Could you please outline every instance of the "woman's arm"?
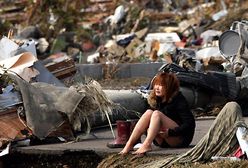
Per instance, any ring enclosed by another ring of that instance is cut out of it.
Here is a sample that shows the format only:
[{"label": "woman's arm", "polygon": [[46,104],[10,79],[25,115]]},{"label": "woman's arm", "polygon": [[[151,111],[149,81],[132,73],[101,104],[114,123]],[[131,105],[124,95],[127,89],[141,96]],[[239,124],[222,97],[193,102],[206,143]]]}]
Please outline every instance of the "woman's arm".
[{"label": "woman's arm", "polygon": [[173,117],[176,120],[180,121],[179,126],[180,127],[176,127],[173,129],[169,129],[168,131],[168,135],[171,136],[179,136],[187,134],[193,130],[194,130],[195,126],[195,120],[193,115],[185,98],[182,94],[179,99],[176,100],[174,107],[175,109],[171,112],[175,114],[175,118]]}]

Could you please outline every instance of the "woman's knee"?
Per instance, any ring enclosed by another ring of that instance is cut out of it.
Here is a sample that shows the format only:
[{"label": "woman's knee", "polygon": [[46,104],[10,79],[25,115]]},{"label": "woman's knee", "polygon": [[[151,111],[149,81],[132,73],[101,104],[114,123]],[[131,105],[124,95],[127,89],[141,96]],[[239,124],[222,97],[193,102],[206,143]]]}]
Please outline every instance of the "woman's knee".
[{"label": "woman's knee", "polygon": [[156,110],[154,111],[153,111],[152,115],[153,119],[154,117],[158,118],[156,117],[160,118],[161,116],[162,114],[163,116],[163,113],[157,110]]},{"label": "woman's knee", "polygon": [[147,118],[151,118],[153,112],[154,111],[149,109],[147,110],[146,111],[142,116]]}]

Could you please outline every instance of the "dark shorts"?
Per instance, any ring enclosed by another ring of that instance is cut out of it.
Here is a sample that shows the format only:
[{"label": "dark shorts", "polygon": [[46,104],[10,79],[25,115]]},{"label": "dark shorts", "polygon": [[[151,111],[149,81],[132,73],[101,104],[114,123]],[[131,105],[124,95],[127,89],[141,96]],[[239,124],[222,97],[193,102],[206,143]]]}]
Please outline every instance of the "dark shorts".
[{"label": "dark shorts", "polygon": [[170,146],[165,140],[162,142],[163,143],[159,145],[155,139],[153,142],[153,144],[162,148],[170,148]]},{"label": "dark shorts", "polygon": [[190,145],[191,141],[192,140],[183,139],[182,143],[176,146],[173,146],[173,147],[168,144],[165,140],[159,145],[155,139],[153,142],[153,144],[162,148],[179,148],[188,147]]}]

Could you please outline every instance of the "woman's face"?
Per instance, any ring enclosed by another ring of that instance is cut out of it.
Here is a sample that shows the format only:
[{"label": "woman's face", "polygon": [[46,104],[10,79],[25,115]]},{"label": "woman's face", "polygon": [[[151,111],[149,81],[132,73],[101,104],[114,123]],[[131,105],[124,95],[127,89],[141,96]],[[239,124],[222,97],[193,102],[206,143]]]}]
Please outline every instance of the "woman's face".
[{"label": "woman's face", "polygon": [[159,84],[155,84],[154,87],[155,95],[159,97],[165,96],[164,95],[164,90],[163,92],[164,87],[163,86]]}]

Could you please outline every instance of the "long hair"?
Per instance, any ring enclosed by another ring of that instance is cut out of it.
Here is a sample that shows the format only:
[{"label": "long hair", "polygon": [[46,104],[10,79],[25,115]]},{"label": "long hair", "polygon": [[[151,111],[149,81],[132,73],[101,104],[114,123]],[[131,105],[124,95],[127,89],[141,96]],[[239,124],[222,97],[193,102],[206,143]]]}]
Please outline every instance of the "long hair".
[{"label": "long hair", "polygon": [[159,85],[163,86],[163,87],[162,91],[164,96],[163,95],[162,100],[163,104],[165,102],[167,103],[171,101],[174,96],[178,93],[180,84],[179,85],[179,81],[175,74],[171,73],[164,72],[157,74],[153,81],[152,82],[152,88],[153,88],[148,98],[148,102],[151,107],[155,108],[157,104],[157,97],[155,94],[154,86],[155,84],[159,84]]}]

